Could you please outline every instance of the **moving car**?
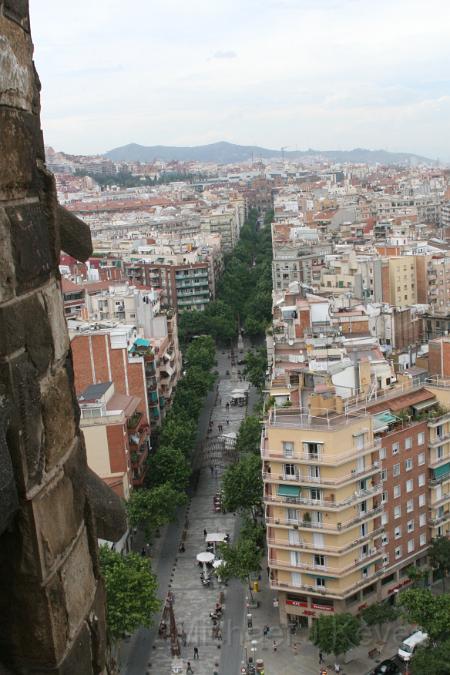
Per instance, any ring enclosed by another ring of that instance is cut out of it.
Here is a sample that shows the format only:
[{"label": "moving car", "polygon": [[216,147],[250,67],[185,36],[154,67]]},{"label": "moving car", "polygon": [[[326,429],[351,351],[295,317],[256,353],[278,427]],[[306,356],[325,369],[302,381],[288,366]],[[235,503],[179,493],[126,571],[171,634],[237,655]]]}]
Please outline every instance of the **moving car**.
[{"label": "moving car", "polygon": [[368,675],[400,675],[401,671],[398,665],[391,659],[387,659],[382,662],[375,667]]},{"label": "moving car", "polygon": [[414,651],[416,647],[425,643],[428,639],[428,634],[418,630],[406,638],[401,644],[398,650],[398,655],[403,661],[411,659],[413,655]]}]

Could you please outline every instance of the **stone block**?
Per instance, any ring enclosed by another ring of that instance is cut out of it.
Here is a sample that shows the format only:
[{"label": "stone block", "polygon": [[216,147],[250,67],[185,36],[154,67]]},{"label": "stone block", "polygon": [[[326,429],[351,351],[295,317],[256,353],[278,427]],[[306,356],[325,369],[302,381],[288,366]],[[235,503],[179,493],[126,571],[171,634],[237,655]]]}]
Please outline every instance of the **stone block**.
[{"label": "stone block", "polygon": [[6,208],[6,211],[11,224],[11,236],[16,276],[17,292],[22,293],[45,282],[49,277],[52,271],[56,271],[56,262],[49,224],[49,216],[39,203]]},{"label": "stone block", "polygon": [[83,532],[61,570],[61,577],[64,589],[65,601],[69,624],[69,630],[68,635],[69,639],[73,639],[77,634],[83,621],[89,612],[95,597],[96,586],[90,554],[86,530],[83,530]]},{"label": "stone block", "polygon": [[39,539],[41,553],[43,557],[42,564],[45,568],[44,575],[48,574],[55,565],[59,564],[60,559],[77,536],[83,520],[83,514],[76,503],[76,495],[73,484],[63,473],[61,479],[42,494],[33,500],[33,509],[35,517],[36,528]]},{"label": "stone block", "polygon": [[[15,290],[15,274],[12,249],[10,235],[10,230],[9,221],[4,210],[0,208],[0,258],[1,262],[0,269],[0,303],[10,300],[14,296]],[[2,326],[1,321],[0,326]]]},{"label": "stone block", "polygon": [[47,471],[51,470],[60,460],[70,447],[75,436],[75,425],[73,411],[73,392],[65,368],[60,368],[42,387],[42,416],[44,427],[44,441],[45,463]]},{"label": "stone block", "polygon": [[7,440],[15,472],[16,482],[19,490],[24,492],[41,483],[44,465],[44,454],[42,449],[43,435],[43,426],[41,412],[41,397],[37,371],[26,355],[22,355],[0,369],[0,382],[4,384],[7,394],[12,402],[12,410],[7,435]]},{"label": "stone block", "polygon": [[30,28],[29,23],[29,19],[28,0],[4,0],[4,4],[3,11],[5,16],[11,19],[16,22],[26,30],[29,31]]},{"label": "stone block", "polygon": [[44,300],[46,310],[51,330],[55,362],[57,363],[66,357],[70,344],[66,321],[64,316],[63,301],[60,286],[55,282],[45,288],[42,292],[42,296]]},{"label": "stone block", "polygon": [[2,160],[0,164],[0,199],[12,199],[19,198],[33,188],[37,195],[40,183],[40,178],[35,159],[44,155],[43,139],[38,116],[24,111],[20,111],[4,107],[0,109],[0,156]]},{"label": "stone block", "polygon": [[[33,90],[35,86],[34,74],[32,67],[32,45],[27,35],[19,25],[10,21],[4,16],[0,16],[0,105],[8,106],[32,112],[33,106]],[[13,4],[18,5],[17,1]]]},{"label": "stone block", "polygon": [[0,389],[0,536],[11,524],[14,516],[18,508],[18,498],[11,458],[6,438],[6,433],[8,424],[9,408],[6,404]]}]

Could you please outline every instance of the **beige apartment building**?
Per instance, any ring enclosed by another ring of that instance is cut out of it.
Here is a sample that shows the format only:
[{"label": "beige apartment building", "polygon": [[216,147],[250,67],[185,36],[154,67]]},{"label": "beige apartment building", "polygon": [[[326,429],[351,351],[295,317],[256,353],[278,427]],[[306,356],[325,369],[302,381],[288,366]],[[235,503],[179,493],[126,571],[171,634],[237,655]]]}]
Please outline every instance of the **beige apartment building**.
[{"label": "beige apartment building", "polygon": [[395,307],[410,306],[418,303],[416,263],[416,256],[399,256],[391,257],[383,263],[382,272],[383,300]]},{"label": "beige apartment building", "polygon": [[311,395],[309,409],[277,408],[271,410],[262,434],[261,452],[263,461],[264,496],[271,589],[277,592],[281,623],[296,622],[306,625],[324,613],[349,611],[355,613],[370,604],[390,596],[409,582],[407,570],[411,564],[425,565],[428,545],[433,537],[450,533],[450,412],[450,381],[439,380],[438,385],[412,386],[403,391],[388,393],[370,410],[363,406],[345,410],[342,399],[330,388]]}]

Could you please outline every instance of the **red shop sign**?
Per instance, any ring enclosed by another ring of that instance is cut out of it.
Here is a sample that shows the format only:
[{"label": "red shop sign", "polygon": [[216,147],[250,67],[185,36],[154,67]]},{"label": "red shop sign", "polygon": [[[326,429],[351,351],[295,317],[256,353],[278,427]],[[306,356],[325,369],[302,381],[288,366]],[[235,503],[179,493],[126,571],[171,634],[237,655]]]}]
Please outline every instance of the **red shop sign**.
[{"label": "red shop sign", "polygon": [[290,605],[300,607],[306,607],[308,606],[307,602],[305,602],[290,600],[287,599],[286,602],[287,605]]},{"label": "red shop sign", "polygon": [[315,616],[315,612],[313,611],[308,610],[304,610],[303,614],[306,616]]},{"label": "red shop sign", "polygon": [[334,607],[325,605],[321,605],[313,603],[312,604],[311,606],[315,609],[318,609],[324,611],[330,612],[334,612]]}]

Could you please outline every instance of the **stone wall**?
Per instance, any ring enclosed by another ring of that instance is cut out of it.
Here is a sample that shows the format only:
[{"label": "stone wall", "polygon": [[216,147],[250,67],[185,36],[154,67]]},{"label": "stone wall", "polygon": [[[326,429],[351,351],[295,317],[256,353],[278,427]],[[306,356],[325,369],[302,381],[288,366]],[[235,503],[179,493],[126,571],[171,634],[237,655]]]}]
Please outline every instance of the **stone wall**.
[{"label": "stone wall", "polygon": [[72,219],[57,206],[54,178],[46,169],[40,119],[39,81],[33,64],[27,0],[0,0],[0,489],[0,672],[70,675],[86,675],[104,672],[105,632],[105,595],[98,568],[97,541],[92,502],[86,495],[87,470],[84,444],[79,428],[79,413],[74,392],[72,362],[62,303],[58,265],[61,240],[66,251],[80,259],[90,253],[90,236],[84,224]]}]

